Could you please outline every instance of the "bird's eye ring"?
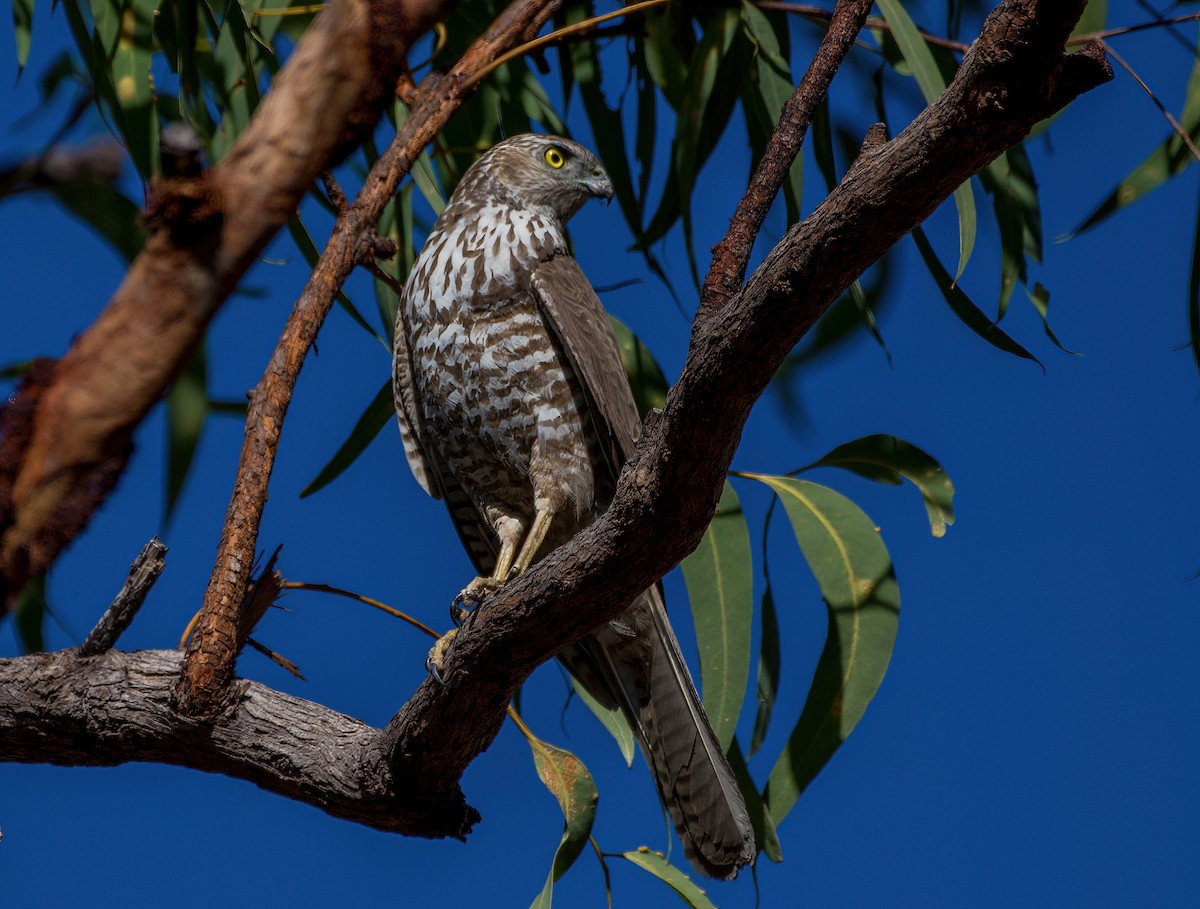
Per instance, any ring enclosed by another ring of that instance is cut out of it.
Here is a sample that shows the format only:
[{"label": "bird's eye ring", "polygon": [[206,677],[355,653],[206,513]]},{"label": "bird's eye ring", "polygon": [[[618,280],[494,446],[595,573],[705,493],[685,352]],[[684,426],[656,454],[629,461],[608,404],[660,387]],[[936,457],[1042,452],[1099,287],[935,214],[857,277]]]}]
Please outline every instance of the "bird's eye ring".
[{"label": "bird's eye ring", "polygon": [[545,151],[544,156],[545,161],[554,169],[561,169],[565,163],[565,158],[561,150],[552,146]]}]

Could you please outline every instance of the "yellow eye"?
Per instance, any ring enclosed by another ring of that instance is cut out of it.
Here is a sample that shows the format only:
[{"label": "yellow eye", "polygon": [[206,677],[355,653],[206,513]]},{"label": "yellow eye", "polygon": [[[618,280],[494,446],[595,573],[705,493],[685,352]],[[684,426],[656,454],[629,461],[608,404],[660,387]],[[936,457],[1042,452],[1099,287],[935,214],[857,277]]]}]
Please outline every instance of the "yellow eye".
[{"label": "yellow eye", "polygon": [[562,152],[557,147],[551,147],[546,150],[544,156],[545,160],[552,168],[557,169],[562,168],[565,162],[565,158]]}]

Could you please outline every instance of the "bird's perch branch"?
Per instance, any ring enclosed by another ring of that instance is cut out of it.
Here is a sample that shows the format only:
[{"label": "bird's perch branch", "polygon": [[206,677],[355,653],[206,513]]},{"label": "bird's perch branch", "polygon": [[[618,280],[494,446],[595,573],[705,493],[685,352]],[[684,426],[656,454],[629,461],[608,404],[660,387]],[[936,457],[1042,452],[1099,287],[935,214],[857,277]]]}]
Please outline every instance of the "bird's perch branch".
[{"label": "bird's perch branch", "polygon": [[[1007,0],[992,13],[947,91],[889,143],[874,129],[841,185],[804,221],[794,226],[729,301],[697,325],[683,374],[660,413],[647,420],[634,459],[625,467],[613,504],[599,521],[488,599],[459,634],[447,658],[445,685],[426,681],[382,732],[252,683],[239,683],[239,697],[211,724],[197,725],[168,710],[171,683],[180,666],[177,654],[107,654],[85,659],[73,651],[0,661],[0,759],[95,764],[127,760],[134,756],[227,773],[382,829],[431,836],[464,836],[475,818],[457,783],[465,767],[493,740],[514,687],[557,651],[611,617],[696,546],[714,510],[724,477],[751,407],[791,348],[853,280],[969,177],[1077,96],[1112,77],[1098,46],[1064,56],[1064,44],[1085,3],[1081,0]],[[115,741],[126,720],[139,748]]]},{"label": "bird's perch branch", "polygon": [[446,77],[425,80],[415,93],[413,111],[390,145],[371,170],[353,205],[339,211],[333,233],[289,318],[266,371],[251,396],[242,451],[215,564],[204,599],[197,629],[189,644],[177,694],[177,706],[185,715],[211,716],[233,678],[238,648],[238,613],[254,558],[270,477],[287,410],[301,366],[341,288],[357,264],[373,260],[376,249],[376,226],[385,207],[421,150],[432,140],[475,88],[474,74],[539,29],[561,4],[561,0],[515,0],[466,53]]}]

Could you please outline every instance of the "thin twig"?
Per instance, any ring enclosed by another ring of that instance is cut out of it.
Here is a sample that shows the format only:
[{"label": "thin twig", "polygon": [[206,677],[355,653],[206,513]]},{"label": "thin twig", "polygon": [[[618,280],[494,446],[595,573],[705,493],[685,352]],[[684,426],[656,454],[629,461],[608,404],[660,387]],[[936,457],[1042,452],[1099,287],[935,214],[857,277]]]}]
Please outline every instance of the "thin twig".
[{"label": "thin twig", "polygon": [[413,617],[379,601],[351,591],[329,585],[324,584],[290,581],[284,581],[282,585],[283,589],[293,589],[327,593],[346,597],[363,603],[402,620],[436,640],[440,635],[430,627]]},{"label": "thin twig", "polygon": [[418,103],[383,155],[375,162],[352,206],[337,217],[331,237],[292,312],[263,378],[253,393],[239,467],[201,617],[188,648],[176,695],[176,708],[191,716],[212,716],[233,677],[238,645],[238,610],[253,559],[282,425],[301,365],[339,291],[356,265],[369,258],[375,248],[375,224],[414,160],[471,93],[473,75],[520,41],[529,29],[539,29],[561,5],[561,0],[515,0],[444,77],[427,77],[418,91]]},{"label": "thin twig", "polygon": [[498,57],[491,63],[476,73],[468,80],[467,85],[472,88],[498,67],[511,60],[529,53],[538,48],[560,40],[566,36],[589,30],[606,21],[642,12],[647,9],[671,2],[671,0],[642,0],[642,2],[634,3],[612,12],[569,25],[534,39],[517,47]]},{"label": "thin twig", "polygon": [[754,242],[770,208],[796,158],[813,115],[826,96],[830,84],[862,28],[871,6],[871,0],[839,0],[821,44],[793,95],[784,106],[779,121],[769,140],[745,194],[739,202],[724,238],[714,247],[712,262],[703,286],[693,330],[728,302],[740,287]]},{"label": "thin twig", "polygon": [[1149,87],[1123,57],[1119,54],[1105,41],[1099,41],[1105,52],[1123,68],[1141,87],[1170,124],[1177,135],[1185,145],[1196,160],[1200,160],[1200,151],[1197,147],[1188,133]]},{"label": "thin twig", "polygon": [[154,583],[164,569],[167,548],[155,535],[143,548],[131,565],[127,578],[119,592],[81,646],[80,651],[83,656],[94,656],[111,649],[122,633],[126,630],[140,608]]}]

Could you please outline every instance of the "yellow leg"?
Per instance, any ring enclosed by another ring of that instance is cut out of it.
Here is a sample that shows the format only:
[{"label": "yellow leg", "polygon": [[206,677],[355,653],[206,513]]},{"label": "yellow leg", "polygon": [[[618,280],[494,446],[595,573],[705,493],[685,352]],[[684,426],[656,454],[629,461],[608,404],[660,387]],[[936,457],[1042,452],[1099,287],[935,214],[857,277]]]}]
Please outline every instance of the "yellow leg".
[{"label": "yellow leg", "polygon": [[533,523],[525,539],[520,552],[513,565],[513,569],[518,573],[525,571],[532,562],[541,546],[551,525],[553,518],[553,513],[548,511],[538,511]]}]

